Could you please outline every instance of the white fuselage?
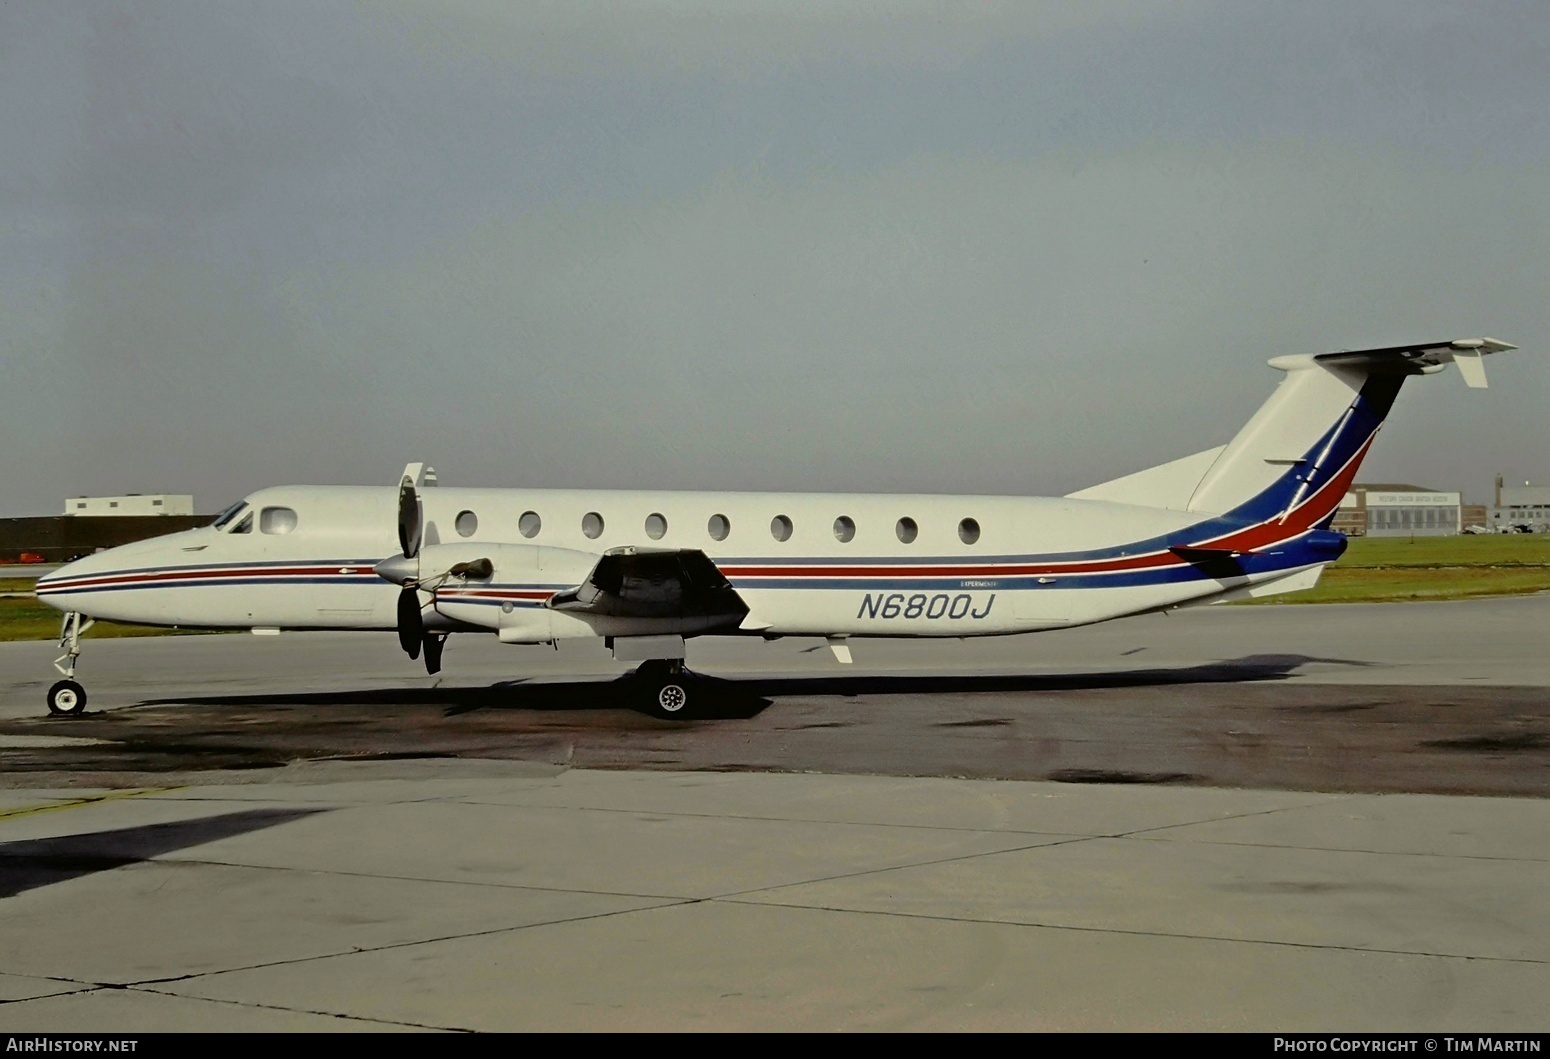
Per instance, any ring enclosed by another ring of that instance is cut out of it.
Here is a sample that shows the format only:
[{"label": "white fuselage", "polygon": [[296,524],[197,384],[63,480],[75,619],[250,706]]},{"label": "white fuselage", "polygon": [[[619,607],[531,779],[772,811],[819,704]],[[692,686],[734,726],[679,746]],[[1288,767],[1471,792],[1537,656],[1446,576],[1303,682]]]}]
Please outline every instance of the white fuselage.
[{"label": "white fuselage", "polygon": [[[498,631],[504,641],[532,643],[576,637],[625,636],[663,631],[826,636],[983,636],[1067,627],[1197,601],[1290,577],[1318,566],[1294,549],[1283,563],[1233,576],[1209,576],[1156,542],[1211,519],[1199,513],[1089,500],[978,496],[597,491],[450,488],[422,490],[426,551],[454,560],[494,556],[497,572],[488,582],[438,593],[426,619],[431,629]],[[105,551],[72,563],[39,583],[38,596],[58,608],[118,621],[181,626],[274,629],[393,629],[398,588],[372,572],[374,565],[398,552],[394,488],[290,486],[262,490],[247,498],[247,511],[223,525],[192,530]],[[550,596],[581,583],[604,551],[629,547],[702,551],[714,562],[749,608],[738,627],[715,629],[562,612],[543,605]],[[1283,535],[1295,540],[1308,530],[1294,524]]]}]

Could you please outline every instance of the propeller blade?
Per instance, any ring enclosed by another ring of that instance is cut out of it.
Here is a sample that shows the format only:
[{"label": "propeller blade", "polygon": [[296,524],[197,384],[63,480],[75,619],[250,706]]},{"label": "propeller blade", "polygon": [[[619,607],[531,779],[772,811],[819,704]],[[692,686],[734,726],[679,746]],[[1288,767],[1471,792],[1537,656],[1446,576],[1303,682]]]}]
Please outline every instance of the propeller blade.
[{"label": "propeller blade", "polygon": [[428,634],[423,637],[424,661],[428,675],[436,675],[441,669],[442,653],[446,639],[446,635],[436,635]]},{"label": "propeller blade", "polygon": [[408,585],[400,593],[397,604],[397,629],[401,647],[412,660],[419,657],[425,633],[418,587],[413,585]]},{"label": "propeller blade", "polygon": [[398,513],[398,533],[402,551],[405,556],[412,559],[417,557],[421,542],[422,526],[422,506],[412,477],[405,475],[400,486]]}]

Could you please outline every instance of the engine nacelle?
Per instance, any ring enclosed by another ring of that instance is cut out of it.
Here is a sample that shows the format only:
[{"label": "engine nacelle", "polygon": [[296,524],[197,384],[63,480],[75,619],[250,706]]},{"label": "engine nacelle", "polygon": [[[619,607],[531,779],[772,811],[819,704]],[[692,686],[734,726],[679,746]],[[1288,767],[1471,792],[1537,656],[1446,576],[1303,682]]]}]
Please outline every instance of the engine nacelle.
[{"label": "engine nacelle", "polygon": [[[597,554],[537,545],[461,542],[423,546],[419,556],[421,579],[428,586],[445,572],[445,578],[435,588],[434,609],[446,618],[469,625],[496,630],[502,643],[542,643],[555,639],[554,614],[546,605],[551,595],[575,587],[584,581],[601,557]],[[480,560],[489,560],[489,576],[480,576],[486,571]],[[574,621],[562,617],[563,625]]]}]

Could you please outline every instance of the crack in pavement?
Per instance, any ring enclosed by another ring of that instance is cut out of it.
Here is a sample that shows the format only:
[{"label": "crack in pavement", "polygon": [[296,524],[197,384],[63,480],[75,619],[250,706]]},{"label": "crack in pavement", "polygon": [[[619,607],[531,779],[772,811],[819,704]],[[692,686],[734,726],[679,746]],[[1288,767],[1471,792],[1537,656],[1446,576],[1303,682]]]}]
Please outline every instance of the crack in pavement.
[{"label": "crack in pavement", "polygon": [[883,917],[895,917],[943,922],[989,924],[1003,926],[1137,937],[1145,937],[1281,947],[1320,951],[1332,951],[1536,966],[1550,966],[1550,959],[1438,952],[1268,939],[1241,938],[1181,932],[1151,931],[1127,928],[1086,926],[992,918],[967,917],[894,910],[880,910],[769,901],[746,901],[728,898],[726,902],[754,907],[771,907]]}]

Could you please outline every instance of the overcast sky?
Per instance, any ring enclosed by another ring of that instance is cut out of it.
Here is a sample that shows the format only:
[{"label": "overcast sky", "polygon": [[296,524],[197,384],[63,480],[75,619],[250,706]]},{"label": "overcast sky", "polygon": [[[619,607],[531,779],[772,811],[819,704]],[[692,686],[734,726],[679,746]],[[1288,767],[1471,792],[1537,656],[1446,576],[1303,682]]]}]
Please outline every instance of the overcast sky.
[{"label": "overcast sky", "polygon": [[1487,361],[1493,388],[1469,392],[1454,374],[1409,384],[1361,477],[1457,490],[1485,502],[1493,476],[1550,481],[1550,7],[1541,2],[1018,3],[671,0],[648,2],[125,3],[0,0],[0,516],[58,513],[72,494],[191,491],[204,512],[265,484],[391,483],[408,460],[433,462],[445,484],[1058,494],[1227,441],[1280,378],[1263,361],[1278,355],[1490,334],[1525,348]]}]

